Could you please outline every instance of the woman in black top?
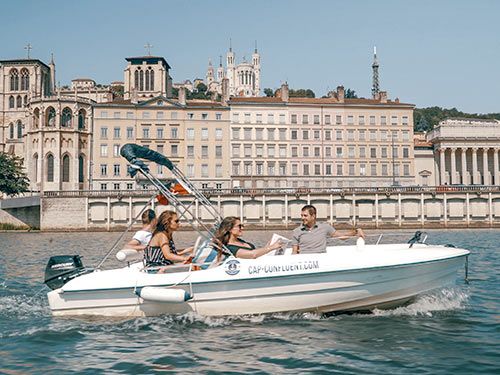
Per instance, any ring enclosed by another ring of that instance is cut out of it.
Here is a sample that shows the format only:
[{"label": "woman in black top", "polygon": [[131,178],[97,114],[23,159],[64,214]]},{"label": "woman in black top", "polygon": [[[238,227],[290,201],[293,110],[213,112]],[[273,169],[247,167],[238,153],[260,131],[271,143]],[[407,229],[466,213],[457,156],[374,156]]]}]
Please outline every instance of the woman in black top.
[{"label": "woman in black top", "polygon": [[181,251],[176,250],[174,241],[173,240],[173,232],[179,229],[179,220],[176,213],[172,211],[164,211],[159,217],[150,242],[144,251],[144,259],[147,266],[162,266],[180,262],[189,263],[192,258],[191,256],[185,254],[192,252],[193,248],[187,248]]},{"label": "woman in black top", "polygon": [[282,247],[281,241],[273,244],[269,244],[261,248],[257,248],[252,244],[240,238],[242,234],[243,225],[237,217],[226,217],[221,223],[215,235],[215,242],[225,245],[227,248],[234,256],[239,258],[254,259],[266,254],[271,251]]}]

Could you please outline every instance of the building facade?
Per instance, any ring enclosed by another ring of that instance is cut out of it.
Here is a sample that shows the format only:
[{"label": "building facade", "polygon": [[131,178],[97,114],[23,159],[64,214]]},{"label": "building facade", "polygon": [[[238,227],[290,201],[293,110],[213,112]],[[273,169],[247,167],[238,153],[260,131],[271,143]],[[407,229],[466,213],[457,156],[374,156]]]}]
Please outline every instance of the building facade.
[{"label": "building facade", "polygon": [[413,105],[388,100],[384,92],[376,99],[345,99],[343,87],[339,87],[334,98],[289,98],[287,84],[281,88],[279,97],[240,98],[236,97],[230,100],[231,116],[231,179],[234,186],[259,188],[264,187],[361,187],[415,184],[413,136]]}]

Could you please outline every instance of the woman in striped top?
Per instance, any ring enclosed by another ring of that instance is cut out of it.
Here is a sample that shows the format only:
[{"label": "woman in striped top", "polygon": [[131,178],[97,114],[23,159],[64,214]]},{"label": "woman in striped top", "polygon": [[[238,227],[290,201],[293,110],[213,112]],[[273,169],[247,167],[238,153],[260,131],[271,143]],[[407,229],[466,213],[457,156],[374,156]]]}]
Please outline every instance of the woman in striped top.
[{"label": "woman in striped top", "polygon": [[193,249],[192,246],[183,250],[176,250],[174,241],[173,240],[173,234],[179,227],[179,220],[176,213],[172,211],[164,211],[159,217],[150,242],[144,251],[144,259],[146,266],[163,266],[181,262],[185,263],[189,263],[193,257],[189,255],[184,255],[191,253]]}]

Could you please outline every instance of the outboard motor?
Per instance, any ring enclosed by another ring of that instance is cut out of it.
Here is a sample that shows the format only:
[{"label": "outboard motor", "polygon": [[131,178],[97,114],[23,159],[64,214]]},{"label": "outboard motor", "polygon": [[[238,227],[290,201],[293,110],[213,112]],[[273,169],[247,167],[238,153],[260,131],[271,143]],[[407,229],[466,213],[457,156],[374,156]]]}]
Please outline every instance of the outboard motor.
[{"label": "outboard motor", "polygon": [[61,287],[72,279],[83,274],[91,272],[93,271],[84,267],[80,255],[60,255],[51,257],[49,260],[45,270],[45,278],[44,283],[53,290]]}]

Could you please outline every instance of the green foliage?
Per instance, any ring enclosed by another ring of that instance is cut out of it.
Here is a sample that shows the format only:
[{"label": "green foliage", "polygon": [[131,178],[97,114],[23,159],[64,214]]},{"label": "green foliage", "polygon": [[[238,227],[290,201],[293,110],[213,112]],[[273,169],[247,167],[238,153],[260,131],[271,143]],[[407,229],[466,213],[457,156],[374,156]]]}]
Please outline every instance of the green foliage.
[{"label": "green foliage", "polygon": [[9,196],[13,196],[28,191],[29,185],[29,181],[22,169],[23,160],[22,158],[4,153],[0,153],[0,192],[7,194]]},{"label": "green foliage", "polygon": [[473,114],[461,112],[455,108],[449,109],[439,107],[435,106],[436,107],[419,108],[415,108],[414,113],[414,129],[417,131],[429,131],[441,121],[450,118],[460,118],[483,119],[495,119],[500,120],[500,113],[480,114],[475,113]]},{"label": "green foliage", "polygon": [[353,90],[349,88],[345,91],[344,97],[346,98],[350,98],[350,99],[354,98],[358,98],[358,96],[356,94],[355,90]]},{"label": "green foliage", "polygon": [[290,89],[289,92],[289,97],[300,97],[315,98],[315,93],[310,89],[301,89],[293,90],[295,89]]},{"label": "green foliage", "polygon": [[264,95],[265,93],[266,97],[274,97],[274,91],[270,88],[265,88],[264,91]]},{"label": "green foliage", "polygon": [[186,95],[188,100],[189,99],[198,99],[211,100],[212,96],[212,92],[208,91],[208,90],[207,86],[203,83],[199,83],[193,91],[194,92],[190,92],[188,89]]}]

